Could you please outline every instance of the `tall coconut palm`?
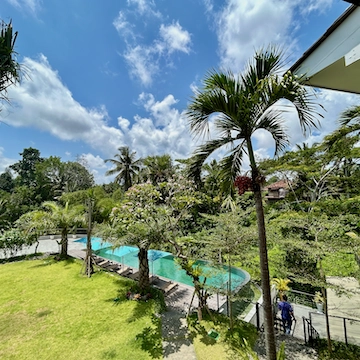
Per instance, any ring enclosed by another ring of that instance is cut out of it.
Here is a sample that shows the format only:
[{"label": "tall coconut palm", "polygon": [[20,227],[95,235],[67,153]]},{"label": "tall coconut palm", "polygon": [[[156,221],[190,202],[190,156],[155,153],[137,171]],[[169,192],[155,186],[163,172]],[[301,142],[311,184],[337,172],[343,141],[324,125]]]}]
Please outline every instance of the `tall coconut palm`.
[{"label": "tall coconut palm", "polygon": [[111,162],[115,167],[107,171],[105,175],[112,175],[117,174],[115,180],[118,184],[123,184],[124,190],[127,191],[131,187],[133,183],[133,179],[137,174],[139,172],[142,161],[141,159],[136,159],[136,152],[131,152],[128,146],[118,147],[119,153],[115,155],[115,159],[106,159],[105,162]]},{"label": "tall coconut palm", "polygon": [[214,138],[207,141],[195,151],[190,166],[190,173],[196,176],[206,160],[214,151],[227,146],[231,149],[220,162],[223,181],[227,183],[228,188],[232,187],[235,177],[240,174],[245,153],[250,161],[252,189],[254,196],[257,217],[262,288],[263,298],[267,357],[271,360],[276,359],[276,351],[273,314],[270,291],[270,283],[265,225],[261,189],[263,178],[260,173],[258,165],[255,159],[252,137],[255,131],[262,129],[270,133],[275,143],[275,155],[288,146],[288,138],[282,122],[284,116],[278,101],[283,99],[292,104],[296,110],[301,126],[304,131],[309,127],[317,125],[313,117],[317,106],[312,100],[312,95],[302,86],[298,82],[295,77],[289,72],[282,77],[278,75],[282,65],[282,52],[272,46],[257,52],[252,60],[250,60],[243,74],[235,75],[229,71],[224,73],[213,71],[209,72],[204,80],[204,88],[195,93],[189,106],[187,112],[192,133],[196,135],[204,134],[208,129],[210,120],[214,120],[214,126],[217,131]]}]

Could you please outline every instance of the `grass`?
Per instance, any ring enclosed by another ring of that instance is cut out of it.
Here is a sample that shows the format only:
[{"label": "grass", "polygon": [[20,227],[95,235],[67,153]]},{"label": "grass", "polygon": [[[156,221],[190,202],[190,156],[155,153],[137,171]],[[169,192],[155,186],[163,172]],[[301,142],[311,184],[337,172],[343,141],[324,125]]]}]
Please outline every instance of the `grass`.
[{"label": "grass", "polygon": [[360,347],[355,345],[350,345],[352,344],[346,345],[345,343],[334,341],[332,341],[332,353],[330,357],[327,345],[327,339],[322,339],[317,341],[317,346],[318,356],[319,360],[332,360],[337,359],[352,360],[356,360],[360,359]]},{"label": "grass", "polygon": [[98,272],[89,279],[80,275],[81,263],[71,260],[58,262],[49,259],[14,262],[0,265],[0,358],[21,360],[62,359],[156,359],[162,359],[161,327],[160,319],[154,315],[156,305],[154,299],[147,302],[128,301],[123,295],[133,283],[128,280],[113,276],[103,272]]},{"label": "grass", "polygon": [[[253,325],[238,320],[234,321],[234,327],[232,331],[228,330],[230,320],[221,314],[213,313],[213,321],[208,315],[204,317],[200,324],[197,321],[197,316],[192,314],[189,318],[189,327],[190,335],[193,341],[197,358],[198,360],[219,359],[249,359],[248,355],[252,354],[253,358],[256,358],[256,354],[251,350],[258,336],[256,329]],[[217,341],[207,334],[210,330],[214,330],[221,335]]]}]

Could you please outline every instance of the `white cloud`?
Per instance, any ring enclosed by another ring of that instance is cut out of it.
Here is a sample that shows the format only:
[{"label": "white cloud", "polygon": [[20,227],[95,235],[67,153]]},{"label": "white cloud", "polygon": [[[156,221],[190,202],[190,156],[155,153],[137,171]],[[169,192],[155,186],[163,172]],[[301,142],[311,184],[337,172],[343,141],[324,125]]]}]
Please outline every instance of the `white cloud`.
[{"label": "white cloud", "polygon": [[11,165],[17,162],[19,160],[17,159],[12,159],[8,158],[3,155],[4,149],[3,147],[0,147],[0,174],[4,172],[6,168],[7,168]]},{"label": "white cloud", "polygon": [[82,161],[84,161],[86,165],[93,169],[102,169],[106,168],[105,161],[98,155],[94,156],[93,154],[89,153],[85,154],[82,154],[81,157]]},{"label": "white cloud", "polygon": [[184,31],[178,21],[175,23],[167,26],[162,24],[160,28],[160,35],[164,42],[168,51],[170,54],[175,51],[179,51],[189,53],[190,49],[191,37],[189,32],[185,30]]},{"label": "white cloud", "polygon": [[[140,44],[138,40],[143,39],[141,32],[137,30],[133,22],[128,20],[129,12],[120,11],[118,15],[113,21],[113,25],[126,44],[126,50],[120,55],[124,58],[129,70],[130,76],[139,80],[143,86],[147,86],[151,85],[155,76],[159,74],[161,69],[165,67],[173,66],[171,59],[171,55],[176,52],[190,53],[191,39],[191,35],[187,30],[183,29],[179,22],[168,25],[160,24],[159,31],[159,36],[151,40],[151,42],[146,44]],[[132,0],[128,0],[128,4],[136,4],[141,13],[144,11],[153,7],[153,2],[149,3],[145,1]]]},{"label": "white cloud", "polygon": [[119,11],[119,13],[117,17],[113,22],[113,24],[115,28],[119,34],[121,36],[126,40],[129,38],[135,38],[134,29],[134,25],[127,21],[126,15],[123,11]]},{"label": "white cloud", "polygon": [[175,105],[178,102],[172,94],[168,95],[161,101],[155,101],[154,95],[150,94],[141,93],[139,96],[139,102],[143,104],[144,108],[150,113],[155,120],[156,126],[168,126],[171,122],[176,121],[179,117],[179,111],[171,106]]},{"label": "white cloud", "polygon": [[153,94],[143,93],[139,95],[139,102],[149,114],[149,117],[141,117],[135,114],[133,125],[129,127],[130,121],[121,117],[118,118],[118,122],[124,132],[127,143],[131,148],[136,149],[138,156],[154,155],[168,153],[174,158],[181,158],[188,157],[194,148],[190,133],[189,133],[187,120],[184,114],[173,107],[178,101],[170,94],[160,101],[156,101]]},{"label": "white cloud", "polygon": [[40,9],[41,7],[41,0],[7,0],[10,4],[17,8],[22,9],[23,9],[26,11],[28,11],[35,15]]},{"label": "white cloud", "polygon": [[302,14],[307,15],[311,12],[316,11],[323,12],[330,8],[333,2],[333,0],[311,0],[307,2],[306,6],[305,7],[302,3],[303,7],[301,9]]},{"label": "white cloud", "polygon": [[[306,143],[311,146],[315,143],[319,143],[323,140],[325,136],[337,129],[339,125],[338,120],[340,113],[349,107],[360,104],[360,96],[346,93],[328,90],[319,90],[317,93],[317,98],[315,101],[322,104],[325,110],[326,111],[318,110],[323,116],[323,118],[317,117],[320,122],[318,129],[312,128],[309,133],[303,134],[297,115],[293,108],[284,114],[285,121],[284,124],[286,131],[289,136],[290,148],[294,148],[296,144]],[[257,152],[259,156],[268,157],[274,157],[274,142],[270,134],[263,131],[259,131],[254,134],[254,139],[257,144]]]},{"label": "white cloud", "polygon": [[[17,127],[32,127],[51,134],[56,137],[66,141],[73,141],[84,142],[108,158],[113,157],[118,151],[119,146],[129,146],[141,156],[169,153],[173,158],[183,158],[189,156],[193,148],[186,117],[174,107],[178,101],[170,94],[158,101],[152,94],[140,94],[138,103],[148,112],[149,117],[141,117],[137,115],[130,121],[122,116],[118,116],[117,123],[118,127],[109,126],[106,109],[102,107],[95,109],[88,109],[84,107],[75,100],[68,88],[64,86],[59,75],[50,65],[45,56],[41,55],[37,61],[29,58],[24,58],[24,65],[29,69],[29,78],[24,80],[21,85],[9,89],[9,95],[12,100],[12,106],[8,105],[0,114],[0,120]],[[84,155],[92,172],[100,177],[106,171],[100,155],[94,155],[90,153]],[[3,167],[15,161],[9,159],[2,161]]]},{"label": "white cloud", "polygon": [[219,50],[221,58],[221,65],[234,71],[241,71],[248,58],[253,55],[255,50],[269,43],[288,44],[293,40],[286,34],[292,24],[293,12],[293,7],[288,1],[276,0],[256,0],[258,1],[246,0],[241,1],[233,0],[229,0],[226,6],[220,15],[217,26],[218,30]]},{"label": "white cloud", "polygon": [[24,65],[28,71],[28,78],[25,78],[20,86],[11,87],[9,90],[9,96],[12,101],[12,106],[8,105],[0,114],[0,120],[17,127],[33,127],[49,133],[63,140],[78,141],[84,141],[94,148],[106,152],[112,153],[124,140],[122,132],[118,129],[107,125],[107,112],[105,107],[88,109],[84,107],[75,100],[68,88],[64,86],[57,72],[52,69],[45,56],[41,55],[37,61],[29,58],[24,58]]},{"label": "white cloud", "polygon": [[159,11],[155,11],[154,8],[155,8],[155,4],[153,0],[127,0],[128,5],[133,5],[136,7],[137,11],[141,16],[145,15],[149,16],[149,15],[157,17],[161,17],[161,13]]},{"label": "white cloud", "polygon": [[212,13],[211,12],[213,11],[214,7],[213,0],[203,0],[205,6],[206,12]]},{"label": "white cloud", "polygon": [[220,12],[213,11],[213,2],[210,0],[203,0],[207,11],[212,14],[216,28],[219,45],[220,66],[231,69],[235,72],[242,71],[245,64],[249,58],[253,56],[254,52],[260,48],[266,46],[271,43],[276,44],[285,48],[289,55],[293,55],[294,50],[298,51],[297,46],[297,42],[294,34],[299,27],[302,18],[296,15],[302,14],[306,22],[308,14],[312,12],[324,12],[331,7],[333,0],[312,0],[305,2],[302,0],[285,1],[281,0],[244,0],[240,1],[236,0],[227,0],[225,5]]},{"label": "white cloud", "polygon": [[144,86],[148,86],[152,84],[153,77],[158,71],[158,61],[156,57],[154,52],[154,48],[150,47],[142,46],[138,45],[134,47],[129,47],[123,55],[124,58],[129,67],[130,74],[134,77],[139,79]]},{"label": "white cloud", "polygon": [[130,75],[135,78],[138,78],[143,86],[151,86],[153,79],[160,71],[160,65],[161,61],[165,61],[165,66],[168,66],[172,62],[167,62],[168,58],[164,58],[166,53],[169,57],[173,52],[177,51],[189,53],[191,40],[190,34],[185,29],[184,31],[178,22],[172,25],[166,26],[162,24],[159,31],[161,39],[155,39],[151,45],[142,45],[128,46],[123,56],[129,68]]}]

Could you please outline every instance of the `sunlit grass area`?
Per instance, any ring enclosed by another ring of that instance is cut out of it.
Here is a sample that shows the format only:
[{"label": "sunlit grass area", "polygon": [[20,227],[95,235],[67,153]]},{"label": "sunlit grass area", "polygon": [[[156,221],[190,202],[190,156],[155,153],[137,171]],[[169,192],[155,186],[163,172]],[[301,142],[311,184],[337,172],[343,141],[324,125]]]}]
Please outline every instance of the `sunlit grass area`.
[{"label": "sunlit grass area", "polygon": [[141,302],[126,300],[121,294],[125,293],[129,287],[129,281],[103,272],[98,272],[89,279],[80,274],[81,263],[73,260],[57,262],[51,259],[7,263],[0,265],[0,358],[21,360],[42,359],[147,359],[162,358],[160,319],[154,315],[155,301]]},{"label": "sunlit grass area", "polygon": [[[237,320],[234,321],[233,330],[229,331],[229,319],[222,315],[213,313],[213,319],[210,319],[208,314],[202,322],[198,324],[196,315],[189,317],[189,329],[193,342],[198,360],[219,359],[248,359],[249,354],[255,355],[252,349],[258,336],[256,329],[253,325]],[[217,341],[208,334],[210,330],[214,330],[220,335]]]}]

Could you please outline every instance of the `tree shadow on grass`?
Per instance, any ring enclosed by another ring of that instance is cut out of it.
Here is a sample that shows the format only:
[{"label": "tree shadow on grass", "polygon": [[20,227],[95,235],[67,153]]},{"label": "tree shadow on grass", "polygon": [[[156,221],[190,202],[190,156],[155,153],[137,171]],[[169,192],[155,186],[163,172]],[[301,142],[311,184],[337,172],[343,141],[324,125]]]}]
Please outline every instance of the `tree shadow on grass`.
[{"label": "tree shadow on grass", "polygon": [[[189,322],[190,336],[194,339],[195,337],[206,346],[210,346],[219,343],[224,347],[228,359],[249,358],[255,354],[252,348],[257,338],[257,333],[256,328],[252,325],[239,320],[234,320],[234,325],[232,330],[229,329],[229,319],[221,314],[212,313],[213,319],[211,319],[206,313],[203,321],[199,323],[196,315],[191,315],[189,318]],[[218,341],[209,336],[208,331],[211,327],[221,334]]]},{"label": "tree shadow on grass", "polygon": [[31,266],[31,268],[39,268],[55,264],[60,263],[64,265],[64,267],[67,267],[71,265],[76,262],[76,259],[69,257],[60,259],[55,256],[50,256],[48,257],[41,260],[43,260],[41,263]]},{"label": "tree shadow on grass", "polygon": [[137,334],[135,338],[137,342],[140,342],[141,349],[149,353],[151,357],[155,359],[162,358],[162,352],[163,350],[162,345],[161,326],[161,322],[160,318],[153,314],[151,317],[151,322],[153,326],[145,327],[141,333]]}]

